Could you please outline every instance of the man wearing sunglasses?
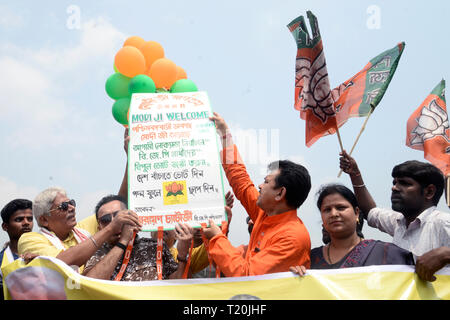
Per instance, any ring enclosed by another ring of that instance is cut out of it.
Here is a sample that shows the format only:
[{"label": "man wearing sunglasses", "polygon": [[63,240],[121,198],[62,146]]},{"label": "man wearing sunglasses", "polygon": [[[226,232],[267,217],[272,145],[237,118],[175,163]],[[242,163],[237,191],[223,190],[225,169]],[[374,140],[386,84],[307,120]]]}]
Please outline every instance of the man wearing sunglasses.
[{"label": "man wearing sunglasses", "polygon": [[67,264],[82,267],[86,262],[101,246],[106,241],[112,236],[120,232],[124,224],[129,224],[137,229],[141,228],[137,215],[126,215],[120,219],[116,219],[106,227],[92,236],[86,231],[76,227],[76,203],[73,199],[69,199],[65,190],[58,188],[48,188],[37,195],[33,203],[32,211],[39,227],[39,232],[30,232],[22,235],[19,240],[18,245],[19,254],[30,254],[56,257]]},{"label": "man wearing sunglasses", "polygon": [[[83,275],[94,278],[108,280],[133,281],[145,281],[158,279],[156,258],[157,250],[157,242],[155,239],[136,236],[133,242],[129,260],[125,259],[127,247],[133,237],[135,231],[140,231],[133,224],[123,224],[122,228],[119,232],[112,234],[103,245],[87,262],[84,270]],[[162,260],[162,279],[173,279],[182,278],[192,237],[193,229],[187,225],[177,225],[175,232],[175,239],[179,241],[177,246],[179,259],[178,264],[174,259],[166,243],[163,243]],[[127,203],[121,196],[115,195],[110,195],[101,199],[95,209],[99,232],[100,232],[116,221],[130,214],[136,215],[134,212],[127,210]]]}]

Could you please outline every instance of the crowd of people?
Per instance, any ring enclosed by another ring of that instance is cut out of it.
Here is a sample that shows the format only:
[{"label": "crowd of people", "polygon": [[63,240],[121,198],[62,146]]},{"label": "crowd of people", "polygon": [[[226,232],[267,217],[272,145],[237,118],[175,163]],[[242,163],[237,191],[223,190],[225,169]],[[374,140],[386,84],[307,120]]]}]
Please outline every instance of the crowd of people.
[{"label": "crowd of people", "polygon": [[[235,247],[229,241],[227,232],[210,221],[208,226],[196,230],[187,224],[178,224],[174,230],[164,231],[162,253],[162,279],[213,277],[213,269],[223,277],[234,277],[291,271],[303,277],[311,269],[331,269],[379,265],[415,265],[415,271],[421,280],[434,281],[436,272],[450,263],[450,214],[435,209],[444,191],[444,178],[440,170],[427,162],[407,161],[394,167],[392,171],[393,182],[391,199],[392,209],[379,209],[365,185],[356,161],[344,151],[340,155],[340,167],[351,179],[353,191],[340,184],[323,185],[317,195],[317,204],[323,223],[323,246],[311,249],[310,234],[298,215],[298,211],[311,191],[311,178],[306,168],[292,161],[280,160],[268,164],[269,173],[257,188],[250,178],[226,123],[218,113],[209,119],[214,122],[223,147],[221,153],[223,168],[232,190],[226,194],[225,210],[228,216],[228,230],[231,222],[234,197],[242,204],[248,214],[247,221],[250,239],[248,244]],[[10,239],[0,254],[2,268],[20,257],[27,263],[38,256],[49,256],[57,258],[85,276],[104,280],[141,281],[158,279],[157,235],[147,238],[136,235],[143,228],[136,213],[127,208],[127,170],[117,195],[107,195],[98,201],[94,214],[77,223],[76,216],[76,200],[70,199],[65,189],[52,187],[40,192],[34,200],[16,199],[9,202],[1,211],[2,227]],[[362,228],[365,219],[370,226],[392,235],[392,243],[364,238]],[[125,152],[130,137],[125,131]],[[34,222],[38,232],[32,232]]]}]

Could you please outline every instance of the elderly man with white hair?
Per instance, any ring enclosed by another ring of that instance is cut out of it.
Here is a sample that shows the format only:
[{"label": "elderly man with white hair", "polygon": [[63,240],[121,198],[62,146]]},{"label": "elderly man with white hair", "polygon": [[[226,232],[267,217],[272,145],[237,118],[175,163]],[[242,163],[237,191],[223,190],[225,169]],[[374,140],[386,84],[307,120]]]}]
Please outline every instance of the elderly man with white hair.
[{"label": "elderly man with white hair", "polygon": [[134,212],[127,210],[121,210],[113,221],[106,227],[92,236],[86,231],[76,227],[77,222],[75,213],[76,205],[75,200],[68,198],[65,190],[57,187],[53,187],[45,190],[38,194],[33,203],[32,209],[34,217],[39,227],[39,232],[30,232],[20,237],[18,244],[18,248],[19,254],[26,254],[56,257],[69,265],[74,265],[80,267],[84,265],[87,261],[103,244],[108,239],[113,235],[121,232],[123,225],[128,224],[134,226],[138,231],[142,227],[139,222],[138,217]]}]

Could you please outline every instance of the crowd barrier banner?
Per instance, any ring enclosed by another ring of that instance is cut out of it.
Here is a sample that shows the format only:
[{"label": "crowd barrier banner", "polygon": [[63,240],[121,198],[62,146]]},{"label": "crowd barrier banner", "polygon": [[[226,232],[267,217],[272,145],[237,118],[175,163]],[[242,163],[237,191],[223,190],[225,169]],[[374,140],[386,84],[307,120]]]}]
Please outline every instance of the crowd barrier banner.
[{"label": "crowd barrier banner", "polygon": [[26,265],[21,258],[3,268],[5,299],[31,299],[112,300],[116,299],[133,300],[232,300],[245,295],[250,299],[273,300],[332,300],[336,299],[355,300],[433,300],[450,299],[450,268],[441,269],[436,275],[437,280],[433,282],[422,281],[415,275],[413,266],[376,266],[328,270],[308,270],[307,275],[301,278],[290,272],[277,273],[269,275],[228,278],[213,278],[132,282],[119,282],[93,279],[79,275],[75,270],[58,259],[50,257],[38,257]]}]

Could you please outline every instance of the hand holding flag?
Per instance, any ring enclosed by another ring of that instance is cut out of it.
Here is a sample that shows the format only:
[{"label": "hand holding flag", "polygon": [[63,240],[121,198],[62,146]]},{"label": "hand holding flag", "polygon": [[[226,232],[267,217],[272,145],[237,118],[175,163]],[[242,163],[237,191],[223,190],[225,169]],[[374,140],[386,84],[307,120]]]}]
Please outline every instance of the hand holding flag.
[{"label": "hand holding flag", "polygon": [[[333,98],[335,102],[338,127],[342,126],[350,117],[360,117],[367,116],[348,155],[351,155],[371,115],[383,97],[394,74],[405,46],[404,41],[393,48],[385,51],[369,61],[365,67],[353,77],[343,83],[332,91]],[[342,169],[337,176],[340,177]]]}]

